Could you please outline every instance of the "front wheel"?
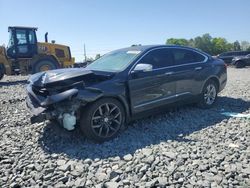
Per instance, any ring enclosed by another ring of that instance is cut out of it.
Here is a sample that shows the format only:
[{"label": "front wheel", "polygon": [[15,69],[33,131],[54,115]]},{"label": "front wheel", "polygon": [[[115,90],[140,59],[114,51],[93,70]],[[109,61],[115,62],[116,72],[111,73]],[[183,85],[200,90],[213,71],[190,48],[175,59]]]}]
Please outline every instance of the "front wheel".
[{"label": "front wheel", "polygon": [[207,81],[203,88],[201,95],[201,98],[198,104],[198,106],[205,109],[208,108],[212,107],[216,101],[218,92],[218,87],[216,83],[212,80],[208,80],[210,81]]},{"label": "front wheel", "polygon": [[122,105],[118,100],[110,98],[105,98],[97,101],[91,104],[90,104],[85,108],[83,110],[82,117],[81,115],[80,127],[85,136],[91,140],[92,140],[99,143],[107,141],[115,137],[119,134],[119,132],[125,121],[125,114],[124,109]]}]

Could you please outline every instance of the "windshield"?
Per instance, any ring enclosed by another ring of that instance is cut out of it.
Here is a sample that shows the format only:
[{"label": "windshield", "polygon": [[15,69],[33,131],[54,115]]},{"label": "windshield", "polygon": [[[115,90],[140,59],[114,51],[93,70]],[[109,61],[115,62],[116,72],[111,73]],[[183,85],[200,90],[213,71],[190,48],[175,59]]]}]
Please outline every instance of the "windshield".
[{"label": "windshield", "polygon": [[88,69],[101,71],[114,72],[119,72],[123,70],[131,63],[133,59],[139,55],[141,51],[135,50],[117,50],[112,52],[111,52],[101,57],[86,67],[88,68]]}]

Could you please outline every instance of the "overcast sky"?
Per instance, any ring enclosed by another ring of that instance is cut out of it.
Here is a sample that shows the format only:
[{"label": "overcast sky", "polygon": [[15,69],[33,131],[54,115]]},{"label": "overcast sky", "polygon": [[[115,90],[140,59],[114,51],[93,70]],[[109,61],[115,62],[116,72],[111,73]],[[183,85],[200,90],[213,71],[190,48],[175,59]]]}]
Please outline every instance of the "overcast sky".
[{"label": "overcast sky", "polygon": [[240,41],[245,40],[250,41],[250,0],[166,0],[65,0],[0,0],[0,15],[1,19],[0,26],[0,44],[8,44],[8,26],[34,26],[39,28],[37,33],[39,41],[44,41],[44,33],[49,31],[49,40],[57,40],[55,42],[71,46],[72,55],[76,57],[77,61],[83,60],[83,47],[86,43],[87,55],[93,57],[98,53],[103,54],[109,51],[120,48],[129,46],[133,44],[161,44],[165,43],[166,39],[171,37],[180,38],[192,38],[205,33],[209,33],[214,37],[225,37],[228,41],[232,42],[236,40]]}]

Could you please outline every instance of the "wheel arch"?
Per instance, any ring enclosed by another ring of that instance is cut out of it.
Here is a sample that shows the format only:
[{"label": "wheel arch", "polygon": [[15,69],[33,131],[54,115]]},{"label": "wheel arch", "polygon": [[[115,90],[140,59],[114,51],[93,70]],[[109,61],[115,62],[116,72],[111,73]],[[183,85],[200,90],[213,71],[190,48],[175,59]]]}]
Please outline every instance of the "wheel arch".
[{"label": "wheel arch", "polygon": [[209,80],[213,80],[216,84],[218,91],[219,93],[220,89],[220,82],[218,77],[214,75],[212,76],[211,76],[205,80],[205,82],[203,84],[200,92],[202,92],[203,89],[205,85]]},{"label": "wheel arch", "polygon": [[[245,60],[240,59],[236,61],[235,62],[234,64],[236,68],[241,68],[245,67],[247,63],[246,62]],[[239,63],[241,63],[241,66],[239,66]]]},{"label": "wheel arch", "polygon": [[128,122],[130,119],[130,110],[127,100],[126,101],[125,97],[119,96],[113,96],[112,98],[116,99],[117,100],[123,105],[125,112],[126,115],[125,122]]}]

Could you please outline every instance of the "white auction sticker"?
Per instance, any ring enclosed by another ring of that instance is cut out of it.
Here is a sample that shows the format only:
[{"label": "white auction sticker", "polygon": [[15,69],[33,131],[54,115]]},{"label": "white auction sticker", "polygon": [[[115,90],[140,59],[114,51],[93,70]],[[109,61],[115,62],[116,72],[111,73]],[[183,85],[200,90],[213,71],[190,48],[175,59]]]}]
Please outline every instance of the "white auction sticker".
[{"label": "white auction sticker", "polygon": [[142,51],[127,51],[127,54],[138,54]]}]

